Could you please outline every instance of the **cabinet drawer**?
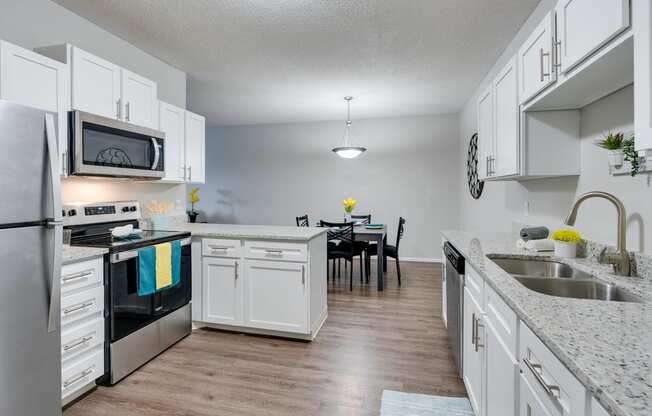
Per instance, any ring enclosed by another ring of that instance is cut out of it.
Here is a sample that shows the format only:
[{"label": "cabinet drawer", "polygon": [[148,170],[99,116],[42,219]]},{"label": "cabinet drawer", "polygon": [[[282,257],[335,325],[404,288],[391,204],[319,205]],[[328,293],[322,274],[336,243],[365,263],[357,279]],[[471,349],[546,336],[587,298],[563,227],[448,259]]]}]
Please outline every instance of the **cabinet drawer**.
[{"label": "cabinet drawer", "polygon": [[280,261],[286,261],[307,262],[307,245],[298,243],[273,242],[259,241],[245,241],[245,257],[253,259],[264,259]]},{"label": "cabinet drawer", "polygon": [[520,366],[524,376],[532,387],[533,391],[552,415],[584,415],[586,408],[586,390],[583,386],[526,325],[521,322],[519,330],[519,341]]},{"label": "cabinet drawer", "polygon": [[242,248],[240,240],[218,239],[202,239],[202,254],[206,256],[232,258],[238,258],[242,257]]},{"label": "cabinet drawer", "polygon": [[484,280],[470,265],[467,261],[465,268],[465,286],[468,288],[472,295],[480,305],[481,312],[484,312],[484,298],[485,300],[484,289],[485,285]]},{"label": "cabinet drawer", "polygon": [[62,266],[61,287],[62,297],[70,293],[89,287],[103,285],[103,258],[99,258],[91,260],[68,264]]},{"label": "cabinet drawer", "polygon": [[63,332],[61,338],[61,352],[63,367],[67,367],[65,363],[73,359],[90,350],[96,346],[104,343],[105,323],[104,318],[97,318],[78,326],[75,326],[67,331]]},{"label": "cabinet drawer", "polygon": [[485,311],[487,318],[491,323],[495,331],[495,336],[499,338],[504,344],[513,358],[516,359],[518,342],[517,333],[518,322],[516,314],[490,286],[486,284],[485,291]]},{"label": "cabinet drawer", "polygon": [[62,369],[62,379],[61,384],[62,400],[71,394],[102,376],[104,372],[104,352],[102,347],[96,347],[96,350],[86,358],[67,368]]},{"label": "cabinet drawer", "polygon": [[70,325],[76,323],[80,323],[98,317],[102,317],[104,309],[104,287],[98,287],[87,290],[62,298],[61,303],[61,320],[62,332],[67,331]]}]

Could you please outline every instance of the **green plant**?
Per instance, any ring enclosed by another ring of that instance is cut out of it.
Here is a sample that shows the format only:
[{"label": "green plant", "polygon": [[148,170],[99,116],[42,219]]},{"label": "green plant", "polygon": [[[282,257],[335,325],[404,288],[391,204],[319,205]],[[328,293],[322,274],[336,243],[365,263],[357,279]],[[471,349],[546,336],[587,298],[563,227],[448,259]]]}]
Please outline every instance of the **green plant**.
[{"label": "green plant", "polygon": [[610,132],[607,136],[597,142],[596,141],[596,145],[602,148],[609,150],[617,150],[622,149],[625,141],[623,133],[617,133],[615,134]]},{"label": "green plant", "polygon": [[631,168],[630,170],[630,174],[632,177],[637,175],[640,170],[640,159],[638,153],[635,148],[635,137],[631,135],[631,137],[623,141],[623,150],[624,160],[630,163]]}]

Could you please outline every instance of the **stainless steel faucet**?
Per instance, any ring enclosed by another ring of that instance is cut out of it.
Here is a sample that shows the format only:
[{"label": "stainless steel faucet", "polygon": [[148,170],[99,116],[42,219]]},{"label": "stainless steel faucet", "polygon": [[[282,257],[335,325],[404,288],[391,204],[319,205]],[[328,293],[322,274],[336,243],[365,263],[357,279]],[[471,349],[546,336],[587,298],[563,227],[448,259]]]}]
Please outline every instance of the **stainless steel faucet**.
[{"label": "stainless steel faucet", "polygon": [[616,275],[629,276],[631,271],[630,257],[626,248],[626,211],[622,202],[616,197],[610,193],[598,191],[591,191],[580,196],[574,204],[569,215],[564,222],[571,227],[575,224],[578,210],[581,203],[590,198],[603,198],[613,203],[617,209],[618,219],[617,242],[617,253],[608,253],[605,248],[600,255],[598,262],[605,264],[613,264]]}]

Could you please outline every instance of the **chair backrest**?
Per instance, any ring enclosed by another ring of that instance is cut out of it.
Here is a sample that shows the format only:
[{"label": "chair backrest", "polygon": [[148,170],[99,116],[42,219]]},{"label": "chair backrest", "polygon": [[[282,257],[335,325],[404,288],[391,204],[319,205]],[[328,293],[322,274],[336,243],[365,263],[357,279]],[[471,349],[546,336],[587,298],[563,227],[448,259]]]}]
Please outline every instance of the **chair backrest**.
[{"label": "chair backrest", "polygon": [[367,214],[369,215],[351,215],[351,219],[356,222],[360,222],[363,224],[367,225],[371,223],[371,214]]},{"label": "chair backrest", "polygon": [[322,227],[328,227],[327,236],[327,241],[336,241],[348,243],[352,243],[354,240],[354,236],[353,232],[354,222],[334,223],[322,221],[320,223]]},{"label": "chair backrest", "polygon": [[400,243],[400,241],[404,233],[404,225],[406,221],[403,217],[400,217],[399,219],[397,235],[396,244],[397,251]]},{"label": "chair backrest", "polygon": [[299,227],[309,227],[309,221],[307,213],[306,215],[296,217],[296,225]]}]

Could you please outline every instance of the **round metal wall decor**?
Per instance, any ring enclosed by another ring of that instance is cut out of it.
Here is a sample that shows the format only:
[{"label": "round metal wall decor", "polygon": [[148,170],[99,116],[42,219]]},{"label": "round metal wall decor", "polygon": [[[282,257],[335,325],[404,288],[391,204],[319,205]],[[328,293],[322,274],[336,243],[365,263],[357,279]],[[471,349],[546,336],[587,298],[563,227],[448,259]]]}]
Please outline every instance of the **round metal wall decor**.
[{"label": "round metal wall decor", "polygon": [[476,132],[471,138],[467,154],[467,180],[471,196],[475,199],[479,199],[482,193],[484,185],[483,181],[479,180],[478,173],[478,136]]}]

